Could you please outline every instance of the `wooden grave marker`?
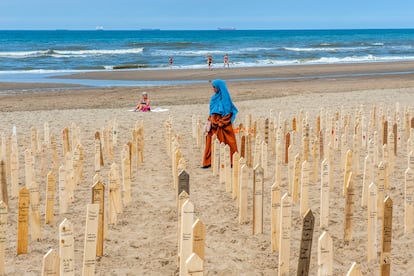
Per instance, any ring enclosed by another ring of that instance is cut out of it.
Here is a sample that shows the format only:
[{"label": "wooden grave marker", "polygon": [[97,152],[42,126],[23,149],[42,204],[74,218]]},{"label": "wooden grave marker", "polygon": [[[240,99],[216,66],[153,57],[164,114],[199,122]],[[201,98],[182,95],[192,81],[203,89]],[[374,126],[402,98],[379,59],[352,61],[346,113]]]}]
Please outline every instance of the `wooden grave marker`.
[{"label": "wooden grave marker", "polygon": [[278,251],[279,247],[280,233],[280,219],[281,197],[281,191],[280,182],[275,182],[271,187],[271,248],[272,252],[274,252]]},{"label": "wooden grave marker", "polygon": [[242,224],[248,223],[247,210],[248,212],[248,188],[249,172],[250,168],[245,163],[243,166],[242,164],[240,171],[241,171],[240,175],[239,196],[239,223]]},{"label": "wooden grave marker", "polygon": [[123,202],[124,206],[125,206],[129,205],[132,199],[131,194],[131,165],[130,158],[128,157],[124,157],[122,161],[122,184],[123,198]]},{"label": "wooden grave marker", "polygon": [[98,223],[98,230],[96,248],[96,257],[103,256],[104,240],[104,232],[105,226],[104,228],[105,223],[104,219],[105,217],[105,186],[102,182],[98,181],[92,187],[92,204],[98,204],[99,206]]},{"label": "wooden grave marker", "polygon": [[49,249],[49,251],[43,256],[42,265],[41,276],[58,276],[60,272],[60,259],[58,253],[53,249]]},{"label": "wooden grave marker", "polygon": [[28,188],[33,179],[33,170],[34,172],[33,165],[33,159],[31,151],[28,149],[27,148],[24,152],[25,170],[25,178],[26,184],[25,182],[25,187]]},{"label": "wooden grave marker", "polygon": [[289,132],[286,134],[285,151],[285,158],[284,160],[285,164],[288,164],[289,160],[289,153],[290,141],[291,143],[290,138],[291,134]]},{"label": "wooden grave marker", "polygon": [[203,276],[204,274],[204,260],[199,257],[196,253],[192,253],[188,258],[186,261],[186,270],[187,270],[184,274],[184,275],[193,276]]},{"label": "wooden grave marker", "polygon": [[308,209],[303,219],[302,232],[302,236],[300,245],[299,258],[297,273],[299,275],[305,276],[309,275],[309,270],[311,259],[312,243],[313,239],[314,225],[315,219],[311,209]]},{"label": "wooden grave marker", "polygon": [[232,175],[231,160],[230,149],[229,145],[225,145],[224,150],[224,180],[226,192],[232,193]]},{"label": "wooden grave marker", "polygon": [[54,207],[55,199],[56,181],[56,177],[55,173],[52,171],[47,174],[46,194],[45,211],[45,224],[48,224],[53,223],[54,219]]},{"label": "wooden grave marker", "polygon": [[117,223],[118,214],[122,213],[123,209],[122,201],[122,197],[120,188],[120,184],[119,167],[116,163],[113,163],[110,168],[108,180],[109,184],[109,194],[108,198],[109,204],[109,209],[108,224],[112,224],[116,225]]},{"label": "wooden grave marker", "polygon": [[62,135],[63,149],[63,156],[66,156],[66,153],[70,152],[70,147],[69,134],[69,130],[66,126],[62,131]]},{"label": "wooden grave marker", "polygon": [[393,206],[393,202],[388,195],[384,201],[383,215],[382,238],[381,244],[380,269],[380,276],[387,276],[391,275],[391,252],[392,232],[392,228]]},{"label": "wooden grave marker", "polygon": [[6,203],[2,201],[0,201],[0,275],[5,275],[5,251],[7,247],[6,243],[7,235],[7,225],[8,207]]},{"label": "wooden grave marker", "polygon": [[199,219],[197,219],[192,226],[192,252],[196,254],[200,257],[200,259],[204,260],[205,256],[205,240],[206,228],[202,221]]},{"label": "wooden grave marker", "polygon": [[333,274],[333,242],[331,237],[328,232],[324,231],[320,236],[318,240],[318,276],[332,276]]},{"label": "wooden grave marker", "polygon": [[40,241],[41,239],[41,231],[40,210],[40,200],[39,185],[37,182],[33,181],[29,187],[30,197],[30,232],[32,241],[37,240],[35,241]]},{"label": "wooden grave marker", "polygon": [[182,212],[181,219],[181,236],[180,234],[181,243],[179,259],[180,275],[186,275],[186,261],[190,256],[192,252],[192,226],[194,222],[194,207],[190,200],[187,200],[182,207],[181,214]]},{"label": "wooden grave marker", "polygon": [[308,209],[309,193],[310,172],[310,167],[309,162],[305,160],[302,164],[301,174],[300,189],[300,214],[302,218],[304,217]]},{"label": "wooden grave marker", "polygon": [[240,164],[240,154],[237,152],[236,151],[233,155],[233,160],[232,179],[232,197],[233,201],[237,204],[235,205],[238,206],[237,201],[238,200],[239,184]]},{"label": "wooden grave marker", "polygon": [[351,174],[352,170],[352,151],[350,150],[348,150],[346,154],[346,162],[344,171],[343,186],[343,196],[345,196],[348,182],[349,175]]},{"label": "wooden grave marker", "polygon": [[245,158],[246,154],[245,155],[246,151],[246,137],[244,134],[241,138],[240,155],[241,157]]},{"label": "wooden grave marker", "polygon": [[377,258],[377,187],[375,183],[371,183],[369,186],[369,193],[367,201],[367,215],[368,219],[367,226],[367,256],[368,262]]},{"label": "wooden grave marker", "polygon": [[253,171],[253,235],[260,234],[258,233],[263,233],[263,197],[264,179],[264,175],[263,168],[258,163]]},{"label": "wooden grave marker", "polygon": [[219,140],[216,138],[213,142],[212,140],[213,145],[212,158],[212,165],[213,171],[212,169],[213,175],[214,176],[215,176],[219,175],[220,165],[220,149],[221,145]]},{"label": "wooden grave marker", "polygon": [[31,127],[31,151],[33,155],[37,155],[36,154],[38,151],[38,136],[37,129],[35,127]]},{"label": "wooden grave marker", "polygon": [[26,254],[28,250],[28,241],[29,219],[29,214],[30,196],[29,191],[26,187],[19,190],[18,209],[18,227],[17,250],[17,255],[22,254]]},{"label": "wooden grave marker", "polygon": [[382,218],[383,212],[383,204],[384,200],[385,184],[386,173],[385,164],[382,162],[380,162],[379,166],[378,164],[377,181],[378,182],[377,189],[377,214],[378,218]]},{"label": "wooden grave marker", "polygon": [[178,185],[177,198],[184,190],[189,196],[190,194],[190,189],[189,174],[184,170],[183,170],[179,173],[178,178]]},{"label": "wooden grave marker", "polygon": [[290,274],[289,270],[290,266],[290,249],[291,227],[291,210],[292,200],[286,192],[281,199],[280,222],[280,229],[279,254],[279,259],[278,276],[289,276]]},{"label": "wooden grave marker", "polygon": [[19,189],[19,162],[18,155],[17,151],[12,151],[10,158],[11,176],[10,178],[11,182],[11,195],[13,198],[18,197]]},{"label": "wooden grave marker", "polygon": [[2,200],[7,206],[9,205],[8,200],[8,189],[6,171],[6,167],[5,162],[4,160],[0,160],[0,189],[2,197],[0,200]]},{"label": "wooden grave marker", "polygon": [[372,163],[372,158],[369,154],[365,157],[364,162],[364,169],[362,187],[361,206],[364,207],[367,205],[367,202],[369,186],[374,180],[373,169],[374,165]]},{"label": "wooden grave marker", "polygon": [[352,171],[349,175],[346,187],[345,202],[345,209],[344,230],[344,239],[345,243],[349,243],[352,239],[353,218],[354,214],[354,198],[355,196],[353,175]]},{"label": "wooden grave marker", "polygon": [[404,217],[405,233],[413,233],[413,229],[414,201],[413,203],[414,197],[414,174],[413,169],[409,168],[405,171],[405,186],[404,207]]},{"label": "wooden grave marker", "polygon": [[59,245],[60,267],[60,276],[71,276],[75,275],[74,272],[74,240],[73,225],[69,220],[65,218],[59,226]]},{"label": "wooden grave marker", "polygon": [[180,255],[181,239],[181,225],[182,207],[185,202],[189,199],[189,196],[186,191],[182,191],[180,195],[178,196],[177,207],[177,245],[178,243],[177,249],[178,249],[177,253],[178,257]]},{"label": "wooden grave marker", "polygon": [[59,159],[58,155],[57,146],[56,136],[53,134],[51,134],[50,137],[50,144],[52,157],[53,169],[54,172],[57,173],[59,168]]},{"label": "wooden grave marker", "polygon": [[300,195],[300,184],[301,164],[301,158],[300,154],[295,155],[294,168],[293,184],[291,193],[292,195],[292,199],[294,203],[299,203]]},{"label": "wooden grave marker", "polygon": [[95,132],[95,157],[94,161],[95,167],[95,172],[99,172],[103,166],[104,164],[103,158],[102,145],[99,131]]},{"label": "wooden grave marker", "polygon": [[66,189],[66,170],[65,166],[62,165],[59,169],[59,213],[62,214],[67,213],[68,207],[68,197]]},{"label": "wooden grave marker", "polygon": [[325,229],[328,227],[329,223],[329,194],[330,190],[329,179],[329,163],[327,159],[324,159],[321,165],[321,183],[320,216],[320,228]]},{"label": "wooden grave marker", "polygon": [[277,153],[275,163],[275,181],[281,183],[282,179],[282,168],[284,163],[283,159],[282,150],[282,144],[278,144],[276,145],[277,149]]},{"label": "wooden grave marker", "polygon": [[46,143],[42,143],[41,145],[40,158],[40,174],[42,178],[45,178],[47,173],[48,166],[48,162],[49,160],[47,156],[48,150],[48,146]]},{"label": "wooden grave marker", "polygon": [[87,204],[87,209],[86,222],[84,244],[84,250],[83,263],[82,276],[91,276],[95,275],[96,250],[97,242],[98,227],[99,209],[100,209],[99,204]]},{"label": "wooden grave marker", "polygon": [[353,262],[350,269],[349,270],[346,275],[347,276],[362,276],[362,275],[359,265],[355,262]]}]

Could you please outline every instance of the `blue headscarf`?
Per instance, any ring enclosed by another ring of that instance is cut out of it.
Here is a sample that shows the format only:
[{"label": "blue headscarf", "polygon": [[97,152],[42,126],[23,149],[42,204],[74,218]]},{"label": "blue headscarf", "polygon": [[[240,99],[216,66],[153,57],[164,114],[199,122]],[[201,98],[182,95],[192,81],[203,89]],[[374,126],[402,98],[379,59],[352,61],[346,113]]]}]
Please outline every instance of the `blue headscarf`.
[{"label": "blue headscarf", "polygon": [[217,92],[211,97],[210,104],[210,116],[213,114],[218,114],[222,116],[222,117],[232,113],[231,123],[233,123],[236,117],[238,110],[234,104],[233,104],[232,100],[225,83],[223,80],[218,79],[213,81],[212,82],[212,86],[216,88]]}]

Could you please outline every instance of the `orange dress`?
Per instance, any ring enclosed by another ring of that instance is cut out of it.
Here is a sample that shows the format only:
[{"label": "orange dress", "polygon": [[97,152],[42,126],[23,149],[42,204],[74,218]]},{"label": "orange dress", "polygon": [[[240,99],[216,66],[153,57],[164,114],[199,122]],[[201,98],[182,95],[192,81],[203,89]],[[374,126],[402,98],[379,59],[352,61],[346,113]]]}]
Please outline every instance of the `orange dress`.
[{"label": "orange dress", "polygon": [[211,149],[212,137],[215,133],[220,142],[229,145],[230,149],[231,165],[233,162],[232,158],[234,153],[238,151],[237,148],[237,144],[235,136],[231,122],[232,114],[229,114],[223,117],[217,114],[213,114],[210,118],[211,124],[211,130],[207,133],[206,140],[206,144],[204,153],[203,158],[203,166],[207,166],[211,165]]}]

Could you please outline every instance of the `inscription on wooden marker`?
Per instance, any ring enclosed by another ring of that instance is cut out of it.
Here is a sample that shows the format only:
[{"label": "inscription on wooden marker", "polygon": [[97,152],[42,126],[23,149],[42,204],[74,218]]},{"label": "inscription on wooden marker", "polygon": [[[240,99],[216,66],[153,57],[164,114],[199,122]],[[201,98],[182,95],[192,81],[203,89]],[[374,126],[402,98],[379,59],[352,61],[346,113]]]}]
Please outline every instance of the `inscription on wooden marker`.
[{"label": "inscription on wooden marker", "polygon": [[381,257],[380,276],[387,276],[391,275],[391,252],[392,230],[392,226],[393,206],[393,202],[390,197],[386,197],[384,201],[383,217],[382,238]]},{"label": "inscription on wooden marker", "polygon": [[328,232],[324,231],[321,235],[318,240],[318,275],[321,276],[332,276],[333,274],[333,242],[331,237]]},{"label": "inscription on wooden marker", "polygon": [[290,264],[290,247],[291,225],[291,199],[286,192],[283,196],[281,200],[281,214],[280,231],[279,254],[279,263],[278,276],[290,276],[289,270]]},{"label": "inscription on wooden marker", "polygon": [[279,247],[280,233],[280,208],[281,192],[280,185],[277,181],[272,185],[271,190],[271,248],[272,252],[274,252],[278,251]]},{"label": "inscription on wooden marker", "polygon": [[95,275],[96,248],[97,236],[98,228],[99,208],[99,204],[87,204],[86,228],[85,231],[84,252],[83,263],[82,276],[91,276]]},{"label": "inscription on wooden marker", "polygon": [[104,223],[105,223],[104,219],[105,209],[104,210],[105,204],[105,185],[101,182],[96,182],[92,187],[92,202],[93,204],[97,204],[99,205],[98,226],[98,231],[96,247],[96,256],[103,256],[104,234]]},{"label": "inscription on wooden marker", "polygon": [[254,170],[253,181],[253,235],[261,233],[263,233],[263,193],[264,177],[263,168],[259,165],[257,165]]},{"label": "inscription on wooden marker", "polygon": [[60,276],[70,276],[74,275],[74,246],[73,225],[69,220],[65,218],[59,226],[59,244],[60,266]]},{"label": "inscription on wooden marker", "polygon": [[30,199],[29,190],[26,188],[22,188],[19,193],[18,206],[18,227],[17,250],[17,255],[22,254],[26,254],[28,250],[28,238],[29,216],[29,209]]},{"label": "inscription on wooden marker", "polygon": [[204,249],[205,251],[205,236],[206,230],[205,226],[201,220],[197,219],[192,226],[192,240],[193,238],[192,245],[192,252],[197,254],[203,261],[205,257]]},{"label": "inscription on wooden marker", "polygon": [[302,234],[301,242],[300,247],[299,260],[297,274],[302,276],[309,275],[309,269],[311,258],[311,253],[313,237],[314,225],[315,219],[312,212],[309,208],[303,219]]}]

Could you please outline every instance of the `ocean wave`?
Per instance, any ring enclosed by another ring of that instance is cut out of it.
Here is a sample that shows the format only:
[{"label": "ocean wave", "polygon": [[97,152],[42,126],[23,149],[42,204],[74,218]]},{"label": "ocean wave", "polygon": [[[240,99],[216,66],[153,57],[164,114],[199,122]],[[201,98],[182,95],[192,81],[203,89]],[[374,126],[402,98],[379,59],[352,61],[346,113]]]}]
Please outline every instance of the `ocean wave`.
[{"label": "ocean wave", "polygon": [[23,51],[17,52],[19,51],[0,52],[0,57],[5,58],[27,58],[50,57],[58,58],[79,57],[85,57],[105,55],[113,55],[136,54],[141,54],[145,48],[130,48],[128,49],[111,49],[89,50],[54,50],[50,49],[46,50],[28,51]]},{"label": "ocean wave", "polygon": [[232,55],[238,55],[252,53],[267,51],[275,50],[278,48],[258,47],[249,47],[247,48],[243,48],[232,50],[225,49],[205,50],[156,50],[151,54],[154,56],[185,56],[192,57],[212,55],[221,55],[221,56],[225,54]]},{"label": "ocean wave", "polygon": [[370,48],[368,47],[302,47],[304,48],[296,47],[285,47],[281,49],[288,51],[301,52],[305,52],[324,51],[328,51],[332,52],[337,51],[351,51],[366,50]]}]

